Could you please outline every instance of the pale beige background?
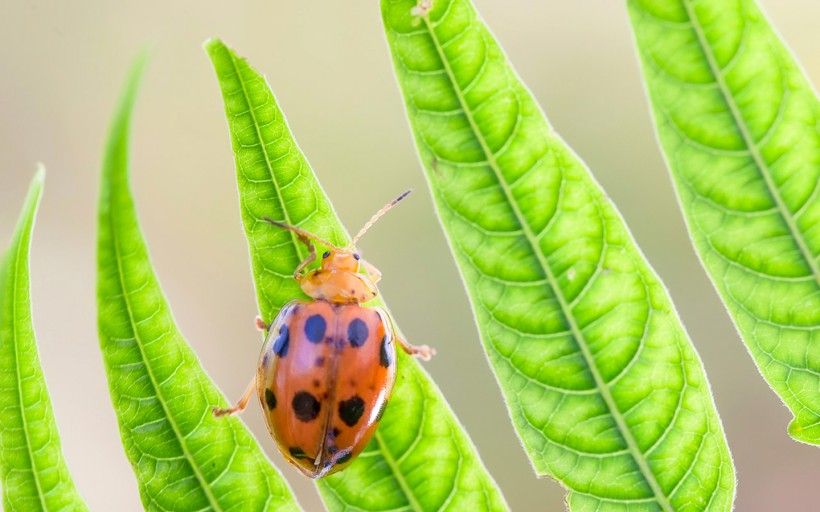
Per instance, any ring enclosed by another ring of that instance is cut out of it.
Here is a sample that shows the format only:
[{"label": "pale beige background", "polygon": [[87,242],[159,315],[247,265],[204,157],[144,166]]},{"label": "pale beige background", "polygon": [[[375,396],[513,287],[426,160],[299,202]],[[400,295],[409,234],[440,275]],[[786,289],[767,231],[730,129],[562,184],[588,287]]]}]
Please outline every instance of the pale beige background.
[{"label": "pale beige background", "polygon": [[[360,246],[384,273],[382,289],[403,329],[414,342],[436,345],[440,354],[427,366],[471,435],[514,511],[563,510],[563,491],[554,481],[536,479],[514,433],[480,345],[465,294],[440,229],[414,151],[381,28],[377,1],[299,1],[183,2],[3,1],[0,18],[0,240],[6,245],[36,161],[48,165],[47,185],[33,246],[33,299],[38,339],[67,458],[80,489],[95,511],[139,510],[136,482],[121,448],[98,349],[94,302],[95,218],[98,166],[108,122],[131,57],[147,42],[154,52],[137,108],[133,136],[133,180],[140,213],[156,267],[180,325],[212,377],[232,399],[242,392],[253,370],[260,343],[251,321],[256,313],[245,244],[239,223],[232,157],[217,84],[200,43],[210,36],[221,36],[268,76],[296,135],[348,227],[354,229],[391,196],[411,185],[418,193],[371,232]],[[622,1],[476,0],[480,9],[557,129],[584,159],[622,212],[647,257],[668,286],[708,372],[736,463],[739,481],[738,511],[814,510],[820,502],[820,452],[789,440],[785,430],[790,416],[760,378],[692,251],[655,141]],[[820,3],[811,0],[763,1],[815,83],[820,83]],[[306,511],[322,510],[312,484],[285,465],[273,447],[255,407],[244,418],[291,483]]]}]

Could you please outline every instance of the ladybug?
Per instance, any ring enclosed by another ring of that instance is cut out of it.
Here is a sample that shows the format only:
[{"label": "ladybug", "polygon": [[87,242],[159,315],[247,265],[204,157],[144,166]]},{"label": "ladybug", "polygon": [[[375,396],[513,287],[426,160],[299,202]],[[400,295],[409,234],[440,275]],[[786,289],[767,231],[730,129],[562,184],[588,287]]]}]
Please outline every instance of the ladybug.
[{"label": "ladybug", "polygon": [[[391,394],[396,374],[396,342],[409,354],[428,360],[436,353],[431,347],[410,345],[395,334],[391,318],[383,308],[362,306],[377,296],[376,284],[382,275],[376,268],[361,258],[355,249],[356,242],[381,216],[409,194],[408,190],[374,214],[347,247],[341,248],[299,228],[266,218],[270,224],[293,232],[308,247],[309,255],[294,271],[294,278],[311,300],[296,299],[286,303],[270,326],[257,317],[257,327],[267,332],[256,376],[243,396],[233,408],[212,410],[217,417],[244,411],[255,387],[269,432],[286,459],[308,477],[318,479],[344,469],[363,450],[375,431]],[[330,248],[322,256],[320,268],[304,271],[318,257],[313,241]]]}]

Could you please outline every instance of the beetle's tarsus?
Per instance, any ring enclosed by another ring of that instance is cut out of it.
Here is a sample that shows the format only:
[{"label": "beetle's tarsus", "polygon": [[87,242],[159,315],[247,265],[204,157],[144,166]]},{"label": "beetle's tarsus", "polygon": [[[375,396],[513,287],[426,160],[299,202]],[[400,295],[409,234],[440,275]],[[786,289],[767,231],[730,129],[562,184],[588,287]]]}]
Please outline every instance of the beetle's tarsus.
[{"label": "beetle's tarsus", "polygon": [[229,415],[233,415],[241,411],[238,407],[233,407],[225,409],[214,407],[212,410],[214,416],[218,418]]},{"label": "beetle's tarsus", "polygon": [[260,331],[266,332],[270,330],[270,325],[264,322],[264,320],[260,317],[262,316],[256,316],[255,320],[255,324],[256,328]]},{"label": "beetle's tarsus", "polygon": [[419,358],[424,361],[431,361],[432,356],[436,355],[436,350],[428,345],[424,345],[416,346],[411,344],[400,338],[398,338],[399,346],[408,354]]},{"label": "beetle's tarsus", "polygon": [[213,415],[218,418],[228,415],[232,415],[240,413],[245,410],[252,394],[256,387],[256,380],[254,377],[241,399],[232,407],[224,409],[223,408],[213,407],[212,410]]}]

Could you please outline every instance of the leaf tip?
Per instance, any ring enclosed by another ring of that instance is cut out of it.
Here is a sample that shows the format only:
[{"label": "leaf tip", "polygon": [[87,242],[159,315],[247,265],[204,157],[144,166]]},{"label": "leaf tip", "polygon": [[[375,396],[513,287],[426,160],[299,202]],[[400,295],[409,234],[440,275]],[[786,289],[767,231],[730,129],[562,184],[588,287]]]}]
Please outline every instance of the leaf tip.
[{"label": "leaf tip", "polygon": [[224,42],[220,38],[216,37],[206,39],[203,43],[203,47],[209,54],[216,50],[220,48],[225,46]]},{"label": "leaf tip", "polygon": [[44,164],[37,162],[36,170],[30,184],[28,196],[26,202],[26,209],[36,208],[39,203],[43,188],[44,188],[45,176],[46,171]]},{"label": "leaf tip", "polygon": [[203,44],[203,47],[206,52],[212,61],[216,60],[218,55],[223,52],[233,56],[233,52],[231,48],[223,41],[217,37],[207,39]]},{"label": "leaf tip", "polygon": [[44,187],[46,171],[45,165],[41,162],[36,163],[36,169],[31,181],[29,188],[29,200],[34,193],[39,197],[41,194]]}]

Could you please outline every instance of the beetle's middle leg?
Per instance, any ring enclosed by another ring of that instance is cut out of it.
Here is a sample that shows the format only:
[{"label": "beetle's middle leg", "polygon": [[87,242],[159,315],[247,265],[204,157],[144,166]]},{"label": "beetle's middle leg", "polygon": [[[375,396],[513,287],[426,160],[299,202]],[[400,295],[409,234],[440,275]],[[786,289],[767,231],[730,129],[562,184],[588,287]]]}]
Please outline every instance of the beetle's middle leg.
[{"label": "beetle's middle leg", "polygon": [[435,349],[427,345],[416,346],[409,343],[405,340],[397,336],[396,339],[401,348],[408,354],[419,358],[425,361],[429,361],[436,353]]},{"label": "beetle's middle leg", "polygon": [[212,410],[215,417],[219,417],[241,413],[246,407],[256,387],[256,375],[254,377],[244,394],[236,404],[232,407],[225,409],[214,407]]}]

